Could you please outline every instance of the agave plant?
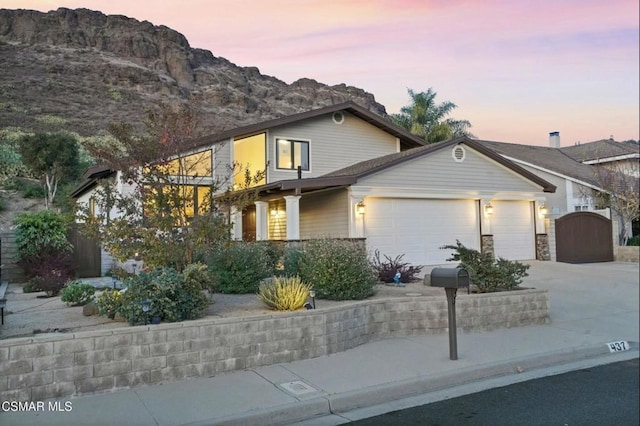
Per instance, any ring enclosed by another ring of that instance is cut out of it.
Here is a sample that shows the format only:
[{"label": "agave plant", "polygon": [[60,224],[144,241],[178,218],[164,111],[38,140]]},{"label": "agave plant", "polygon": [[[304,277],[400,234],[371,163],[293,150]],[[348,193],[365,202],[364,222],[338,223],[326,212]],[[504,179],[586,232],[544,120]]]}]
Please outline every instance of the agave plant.
[{"label": "agave plant", "polygon": [[259,285],[258,296],[270,309],[281,311],[294,311],[303,307],[309,295],[311,285],[305,283],[297,276],[291,277],[274,277],[271,281],[264,282]]}]

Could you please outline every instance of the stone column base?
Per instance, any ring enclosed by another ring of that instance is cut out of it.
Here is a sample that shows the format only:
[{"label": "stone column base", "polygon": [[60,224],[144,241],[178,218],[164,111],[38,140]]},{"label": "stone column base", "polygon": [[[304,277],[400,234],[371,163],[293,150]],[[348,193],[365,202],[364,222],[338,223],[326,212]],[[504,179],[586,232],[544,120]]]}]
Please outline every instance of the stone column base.
[{"label": "stone column base", "polygon": [[536,260],[548,261],[552,259],[551,258],[549,247],[549,239],[547,234],[536,234]]}]

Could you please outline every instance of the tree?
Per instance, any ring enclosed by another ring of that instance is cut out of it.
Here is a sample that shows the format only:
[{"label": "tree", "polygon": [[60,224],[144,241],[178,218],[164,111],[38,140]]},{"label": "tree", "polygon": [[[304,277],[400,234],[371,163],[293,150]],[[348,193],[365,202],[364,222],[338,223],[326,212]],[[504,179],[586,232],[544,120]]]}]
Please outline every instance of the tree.
[{"label": "tree", "polygon": [[[211,149],[198,149],[193,142],[197,137],[198,122],[192,109],[188,106],[172,107],[164,104],[148,114],[145,134],[137,135],[131,126],[124,124],[111,126],[110,131],[117,141],[117,145],[109,148],[101,144],[86,144],[92,156],[111,168],[120,171],[121,182],[106,180],[94,195],[94,211],[90,211],[88,206],[82,206],[79,216],[86,223],[85,231],[100,240],[103,247],[120,261],[137,256],[142,257],[148,266],[171,266],[180,271],[210,247],[229,238],[231,225],[212,197],[229,185],[230,177],[217,178],[212,175],[212,161],[217,157]],[[131,191],[120,191],[116,188],[123,185]]]},{"label": "tree", "polygon": [[411,104],[401,108],[400,113],[391,115],[392,122],[397,125],[424,139],[429,143],[434,143],[462,136],[474,137],[468,130],[471,126],[470,122],[466,120],[457,120],[447,117],[457,106],[453,102],[447,101],[438,104],[435,100],[437,94],[431,87],[425,92],[416,93],[412,89],[408,89],[408,93],[411,99]]},{"label": "tree", "polygon": [[595,201],[597,206],[610,207],[614,214],[619,217],[620,224],[618,237],[619,245],[625,246],[632,230],[627,227],[640,219],[640,186],[638,176],[628,174],[624,172],[624,166],[619,163],[605,166],[598,166],[594,167],[594,178],[601,191],[592,190],[590,194]]},{"label": "tree", "polygon": [[48,210],[53,203],[58,187],[61,182],[71,181],[77,178],[80,172],[78,145],[76,139],[68,134],[59,133],[53,134],[37,133],[22,136],[19,140],[20,153],[24,162],[31,170],[33,174],[42,180],[45,190],[45,206]]}]

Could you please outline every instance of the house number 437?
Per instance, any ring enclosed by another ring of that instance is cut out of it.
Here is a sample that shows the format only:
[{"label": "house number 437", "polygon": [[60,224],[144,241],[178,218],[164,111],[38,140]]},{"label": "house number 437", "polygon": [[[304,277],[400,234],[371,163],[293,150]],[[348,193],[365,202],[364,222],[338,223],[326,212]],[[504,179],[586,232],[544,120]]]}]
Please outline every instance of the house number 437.
[{"label": "house number 437", "polygon": [[628,343],[625,341],[619,341],[615,342],[607,343],[608,349],[609,347],[610,352],[618,352],[625,351],[630,349]]}]

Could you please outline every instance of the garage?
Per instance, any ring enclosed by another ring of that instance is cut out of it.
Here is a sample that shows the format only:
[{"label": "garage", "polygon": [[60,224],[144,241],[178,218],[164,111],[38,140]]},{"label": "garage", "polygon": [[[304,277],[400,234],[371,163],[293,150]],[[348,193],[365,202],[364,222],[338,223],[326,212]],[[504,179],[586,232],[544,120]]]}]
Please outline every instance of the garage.
[{"label": "garage", "polygon": [[404,253],[404,261],[414,265],[427,265],[444,264],[452,251],[439,249],[444,245],[454,244],[457,238],[467,247],[479,249],[480,245],[477,201],[470,200],[399,199],[367,197],[365,201],[366,206],[365,223],[365,232],[368,249],[372,252],[378,249],[382,255],[387,255],[392,258]]},{"label": "garage", "polygon": [[535,244],[534,227],[533,208],[531,202],[525,201],[491,201],[494,207],[491,219],[491,229],[494,240],[494,251],[496,258],[501,257],[510,260],[531,260],[536,258],[535,253]]}]

